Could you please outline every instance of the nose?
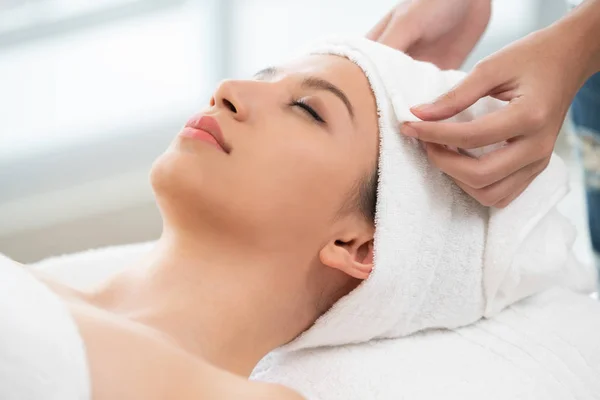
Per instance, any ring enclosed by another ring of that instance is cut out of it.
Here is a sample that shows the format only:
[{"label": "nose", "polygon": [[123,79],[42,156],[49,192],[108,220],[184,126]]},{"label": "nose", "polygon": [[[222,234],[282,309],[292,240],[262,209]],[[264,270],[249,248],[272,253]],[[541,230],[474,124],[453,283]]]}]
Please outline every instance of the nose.
[{"label": "nose", "polygon": [[225,80],[219,84],[216,91],[211,99],[211,106],[223,109],[232,114],[233,118],[240,122],[245,121],[248,117],[250,104],[248,101],[248,97],[244,92],[246,91],[242,81],[230,80]]}]

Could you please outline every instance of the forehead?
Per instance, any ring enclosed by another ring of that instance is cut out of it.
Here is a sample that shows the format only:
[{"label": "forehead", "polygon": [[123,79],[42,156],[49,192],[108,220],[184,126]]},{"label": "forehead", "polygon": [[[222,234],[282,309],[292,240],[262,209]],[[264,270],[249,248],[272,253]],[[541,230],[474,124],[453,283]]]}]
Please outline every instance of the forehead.
[{"label": "forehead", "polygon": [[342,84],[346,82],[350,79],[359,79],[362,77],[367,85],[368,83],[361,69],[351,61],[343,57],[335,55],[307,55],[285,63],[281,66],[287,73],[296,73],[310,75],[315,75],[333,80],[337,83]]},{"label": "forehead", "polygon": [[334,55],[308,55],[284,64],[280,67],[284,75],[315,76],[326,80],[338,87],[344,92],[350,101],[355,111],[356,123],[357,127],[361,130],[377,131],[377,116],[375,100],[368,81],[361,68],[349,60],[343,57]]}]

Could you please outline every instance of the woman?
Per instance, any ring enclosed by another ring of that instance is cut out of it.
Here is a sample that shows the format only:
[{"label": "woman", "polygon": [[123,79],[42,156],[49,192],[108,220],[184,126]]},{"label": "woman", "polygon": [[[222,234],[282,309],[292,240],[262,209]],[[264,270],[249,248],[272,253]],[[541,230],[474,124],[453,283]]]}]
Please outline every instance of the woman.
[{"label": "woman", "polygon": [[[150,176],[164,223],[162,234],[151,254],[93,291],[80,292],[35,274],[66,306],[85,344],[91,399],[195,399],[214,398],[299,399],[299,394],[281,386],[251,382],[246,379],[258,361],[270,351],[296,338],[335,302],[369,276],[373,262],[374,211],[377,176],[378,131],[376,107],[369,85],[360,68],[342,57],[315,54],[283,66],[262,71],[252,80],[222,82],[204,111],[191,119],[166,152],[154,163]],[[15,336],[20,327],[12,326]]]}]

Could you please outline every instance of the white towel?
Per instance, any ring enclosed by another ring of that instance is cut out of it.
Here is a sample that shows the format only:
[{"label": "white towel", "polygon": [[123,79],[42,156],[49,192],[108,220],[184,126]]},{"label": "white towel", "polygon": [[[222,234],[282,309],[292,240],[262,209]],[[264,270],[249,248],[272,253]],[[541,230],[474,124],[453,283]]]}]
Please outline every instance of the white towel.
[{"label": "white towel", "polygon": [[[380,139],[379,176],[375,241],[375,265],[371,276],[349,295],[341,299],[306,332],[286,347],[287,351],[316,347],[356,343],[376,339],[401,337],[428,328],[454,328],[472,323],[484,316],[490,317],[516,301],[555,285],[591,292],[595,281],[593,271],[583,269],[572,256],[571,248],[575,232],[570,223],[555,210],[556,204],[568,191],[566,170],[561,160],[554,155],[549,166],[518,199],[504,209],[491,209],[481,206],[458,188],[446,175],[430,164],[423,149],[415,139],[403,137],[399,132],[399,122],[415,119],[408,107],[432,100],[455,85],[465,75],[457,71],[441,71],[432,64],[415,61],[403,53],[362,38],[329,40],[313,49],[311,53],[340,55],[356,63],[367,76],[378,106]],[[486,97],[454,119],[469,120],[503,106],[502,102]]]},{"label": "white towel", "polygon": [[77,327],[66,306],[56,295],[35,278],[26,269],[0,254],[0,400],[91,400],[91,391],[87,361],[84,344]]},{"label": "white towel", "polygon": [[600,400],[600,303],[587,297],[561,289],[553,289],[524,300],[509,307],[492,319],[484,319],[472,325],[452,330],[437,330],[419,333],[402,339],[377,340],[362,344],[303,350],[289,353],[276,353],[265,359],[253,375],[253,379],[280,383],[295,389],[309,400],[578,400]]},{"label": "white towel", "polygon": [[[585,302],[572,292],[593,292],[596,272],[577,263],[570,252],[575,232],[569,221],[556,211],[556,204],[568,191],[566,170],[561,160],[554,155],[548,167],[517,200],[504,209],[490,209],[479,205],[455,185],[448,177],[431,165],[418,141],[399,134],[399,122],[416,119],[408,108],[432,100],[456,85],[465,74],[455,71],[441,71],[432,64],[415,61],[404,54],[365,39],[334,39],[316,47],[311,53],[343,55],[359,66],[368,78],[378,106],[380,141],[379,177],[375,241],[375,267],[370,277],[338,302],[302,335],[267,358],[257,368],[252,378],[289,384],[311,399],[399,399],[462,398],[585,399],[600,398],[600,346],[595,339],[600,322],[600,307],[584,296]],[[505,103],[486,97],[452,120],[467,121],[503,107]],[[563,287],[565,295],[552,297],[553,303],[545,308],[545,290]],[[499,315],[502,310],[530,296],[525,302]],[[571,335],[570,328],[583,330]]]}]

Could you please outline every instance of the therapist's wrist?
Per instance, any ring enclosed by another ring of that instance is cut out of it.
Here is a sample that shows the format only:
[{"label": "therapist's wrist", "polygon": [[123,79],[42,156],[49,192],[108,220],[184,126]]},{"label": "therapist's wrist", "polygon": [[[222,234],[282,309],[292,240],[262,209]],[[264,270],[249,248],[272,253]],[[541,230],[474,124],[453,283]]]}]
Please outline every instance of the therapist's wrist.
[{"label": "therapist's wrist", "polygon": [[548,29],[557,29],[559,35],[563,35],[565,39],[564,45],[568,47],[575,69],[581,71],[583,82],[593,74],[600,71],[600,0],[586,0],[563,19],[553,25]]}]

